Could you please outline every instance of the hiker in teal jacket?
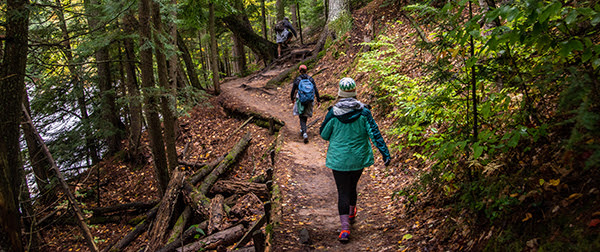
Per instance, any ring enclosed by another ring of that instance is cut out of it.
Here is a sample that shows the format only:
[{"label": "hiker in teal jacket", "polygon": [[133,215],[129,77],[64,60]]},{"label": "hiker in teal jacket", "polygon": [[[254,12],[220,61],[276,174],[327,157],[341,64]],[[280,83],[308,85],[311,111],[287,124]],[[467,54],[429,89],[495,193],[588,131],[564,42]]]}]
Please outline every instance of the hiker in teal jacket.
[{"label": "hiker in teal jacket", "polygon": [[338,193],[338,209],[342,230],[339,236],[340,242],[348,242],[350,234],[350,223],[356,217],[357,185],[364,168],[374,165],[373,153],[369,139],[373,142],[383,157],[385,166],[389,165],[391,158],[389,151],[373,118],[368,106],[356,100],[356,84],[352,78],[344,78],[339,81],[338,102],[330,108],[320,128],[320,134],[323,139],[329,141],[329,145],[326,160],[326,167],[332,169]]}]

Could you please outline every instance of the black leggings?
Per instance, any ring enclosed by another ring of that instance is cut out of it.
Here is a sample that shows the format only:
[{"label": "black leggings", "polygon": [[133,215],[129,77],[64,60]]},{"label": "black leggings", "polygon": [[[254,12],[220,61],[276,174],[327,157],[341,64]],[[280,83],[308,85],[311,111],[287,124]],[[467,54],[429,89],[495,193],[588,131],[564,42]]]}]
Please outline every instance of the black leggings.
[{"label": "black leggings", "polygon": [[362,174],[363,169],[356,171],[340,171],[332,170],[336,184],[338,193],[338,207],[339,215],[349,215],[349,205],[356,206],[357,200],[357,184]]},{"label": "black leggings", "polygon": [[307,133],[307,119],[309,119],[305,116],[301,115],[299,117],[300,125],[302,133]]}]

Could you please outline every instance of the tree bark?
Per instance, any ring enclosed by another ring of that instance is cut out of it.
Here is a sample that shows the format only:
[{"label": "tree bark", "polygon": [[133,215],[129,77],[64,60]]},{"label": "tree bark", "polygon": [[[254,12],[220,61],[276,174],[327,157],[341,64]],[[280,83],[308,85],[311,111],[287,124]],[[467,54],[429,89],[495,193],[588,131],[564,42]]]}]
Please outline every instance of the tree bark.
[{"label": "tree bark", "polygon": [[238,225],[233,227],[214,234],[190,244],[183,247],[178,248],[175,250],[179,252],[188,251],[196,251],[205,249],[209,250],[211,249],[215,249],[222,244],[223,246],[231,244],[238,240],[244,233],[244,229],[243,225]]},{"label": "tree bark", "polygon": [[150,232],[149,233],[150,240],[146,249],[146,251],[154,251],[164,246],[168,234],[167,230],[172,220],[177,200],[181,191],[181,187],[184,181],[185,172],[181,169],[175,169],[173,173],[167,189],[162,198],[159,207],[156,219]]},{"label": "tree bark", "polygon": [[23,251],[21,240],[21,225],[18,207],[19,203],[20,183],[19,175],[22,168],[20,157],[19,135],[20,136],[19,128],[21,120],[21,109],[25,86],[25,80],[27,53],[29,14],[29,2],[25,0],[7,0],[5,6],[5,32],[6,36],[3,59],[0,65],[0,109],[0,142],[0,217],[0,250],[9,251]]},{"label": "tree bark", "polygon": [[182,53],[182,57],[186,67],[188,78],[189,79],[192,86],[198,89],[204,90],[200,83],[196,69],[195,64],[194,64],[192,59],[191,54],[188,49],[179,33],[177,35],[177,44],[179,49]]},{"label": "tree bark", "polygon": [[152,57],[151,36],[150,15],[151,9],[150,0],[139,0],[140,42],[140,62],[141,78],[144,89],[145,111],[148,122],[147,121],[150,139],[150,143],[154,164],[154,168],[158,182],[161,196],[165,191],[169,181],[168,169],[163,138],[161,132],[161,124],[158,112],[158,98],[154,82],[153,64]]},{"label": "tree bark", "polygon": [[232,33],[236,34],[241,40],[243,44],[250,48],[259,58],[261,60],[265,62],[265,65],[273,61],[277,53],[277,44],[273,43],[262,37],[254,32],[250,23],[246,15],[240,14],[235,15],[231,15],[220,19]]},{"label": "tree bark", "polygon": [[[127,38],[123,41],[125,46],[126,60],[125,64],[127,93],[129,104],[129,114],[130,118],[129,133],[129,149],[128,151],[130,159],[136,164],[141,161],[140,148],[140,144],[142,128],[142,108],[141,95],[136,74],[136,68],[135,63],[136,59],[133,39]],[[135,27],[139,27],[137,20],[135,20],[133,11],[124,16],[124,29],[126,33],[131,35],[135,33]]]},{"label": "tree bark", "polygon": [[285,15],[285,6],[284,4],[285,0],[276,0],[275,6],[276,10],[276,22],[284,19]]},{"label": "tree bark", "polygon": [[[161,109],[163,117],[164,139],[166,147],[167,165],[167,174],[177,167],[177,154],[175,144],[176,130],[175,130],[177,121],[175,115],[176,106],[173,83],[170,80],[171,77],[168,65],[165,46],[162,42],[161,37],[164,34],[162,24],[160,5],[157,1],[153,1],[152,16],[154,30],[153,37],[156,49],[155,57],[156,57],[159,86],[164,89],[164,93],[161,94]],[[176,67],[171,70],[175,71]]]},{"label": "tree bark", "polygon": [[100,207],[88,209],[95,216],[107,214],[111,214],[127,212],[136,211],[146,211],[157,205],[160,202],[154,201],[150,202],[136,202],[117,205],[105,207]]},{"label": "tree bark", "polygon": [[[110,156],[120,151],[120,144],[123,139],[123,134],[122,132],[124,128],[123,124],[120,120],[118,110],[116,104],[116,91],[112,84],[112,80],[110,66],[110,56],[108,46],[104,46],[96,50],[95,55],[97,67],[98,81],[98,85],[101,95],[101,111],[102,117],[106,122],[108,127],[101,130],[106,131],[108,148],[106,154]],[[104,28],[97,18],[101,11],[95,7],[99,4],[97,0],[84,0],[86,13],[88,17],[88,21],[91,31],[103,32]]]},{"label": "tree bark", "polygon": [[264,39],[267,40],[268,40],[267,29],[266,10],[265,5],[265,0],[261,0],[261,25]]},{"label": "tree bark", "polygon": [[184,243],[194,236],[201,233],[197,230],[206,230],[208,223],[208,221],[204,221],[196,226],[194,225],[193,225],[185,231],[182,235],[159,250],[156,252],[169,252],[173,251],[177,248],[184,245]]},{"label": "tree bark", "polygon": [[211,43],[210,48],[210,66],[212,73],[212,79],[215,95],[219,95],[220,93],[219,75],[218,62],[217,47],[215,27],[215,12],[213,0],[209,0],[209,31]]},{"label": "tree bark", "polygon": [[[42,151],[41,143],[38,142],[35,133],[35,129],[31,128],[29,124],[22,124],[21,127],[22,128],[24,137],[26,141],[29,154],[30,164],[32,168],[40,195],[41,202],[48,203],[56,199],[56,194],[54,188],[55,185],[51,185],[51,165]],[[29,115],[30,113],[30,107],[27,93],[22,100]]]},{"label": "tree bark", "polygon": [[[42,149],[47,158],[52,166],[52,169],[56,175],[61,186],[68,200],[71,204],[76,220],[91,251],[99,251],[96,245],[89,229],[83,217],[81,209],[79,208],[77,200],[71,192],[69,187],[51,155],[46,145],[42,144]],[[29,124],[29,126],[35,130],[33,123],[23,104],[22,105],[22,112],[24,115],[24,123]],[[36,130],[35,135],[40,143],[43,143],[43,141]]]},{"label": "tree bark", "polygon": [[207,229],[207,234],[212,234],[219,231],[223,230],[225,226],[225,220],[224,220],[227,216],[224,209],[224,199],[223,195],[217,194],[211,201],[208,221],[209,221]]},{"label": "tree bark", "polygon": [[253,193],[263,200],[268,200],[268,195],[267,188],[265,184],[246,182],[245,181],[223,180],[219,180],[213,185],[210,191],[211,194],[222,194],[226,195],[237,194],[242,194]]}]

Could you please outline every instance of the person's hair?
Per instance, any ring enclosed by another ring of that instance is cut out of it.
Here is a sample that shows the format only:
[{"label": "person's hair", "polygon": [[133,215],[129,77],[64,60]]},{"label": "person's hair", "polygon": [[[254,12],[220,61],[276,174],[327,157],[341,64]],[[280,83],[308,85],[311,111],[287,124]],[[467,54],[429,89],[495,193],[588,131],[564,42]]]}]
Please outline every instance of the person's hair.
[{"label": "person's hair", "polygon": [[306,74],[307,73],[307,69],[303,68],[299,69],[299,72],[302,74]]}]

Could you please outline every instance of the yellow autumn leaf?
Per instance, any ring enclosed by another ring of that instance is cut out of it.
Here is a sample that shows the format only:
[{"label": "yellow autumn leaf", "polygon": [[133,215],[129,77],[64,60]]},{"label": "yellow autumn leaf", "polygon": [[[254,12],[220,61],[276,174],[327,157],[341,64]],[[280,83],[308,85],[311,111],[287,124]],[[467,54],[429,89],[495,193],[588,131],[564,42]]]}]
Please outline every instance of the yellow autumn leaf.
[{"label": "yellow autumn leaf", "polygon": [[551,179],[549,182],[550,185],[554,186],[558,186],[560,183],[560,179]]},{"label": "yellow autumn leaf", "polygon": [[544,179],[540,179],[539,182],[540,186],[542,186],[545,182],[545,180]]},{"label": "yellow autumn leaf", "polygon": [[532,214],[528,212],[525,217],[522,221],[523,222],[527,221],[532,218]]},{"label": "yellow autumn leaf", "polygon": [[583,195],[584,194],[579,193],[575,193],[571,195],[568,197],[569,200],[581,198]]},{"label": "yellow autumn leaf", "polygon": [[514,193],[509,195],[511,196],[510,197],[514,198],[520,195],[518,193]]}]

